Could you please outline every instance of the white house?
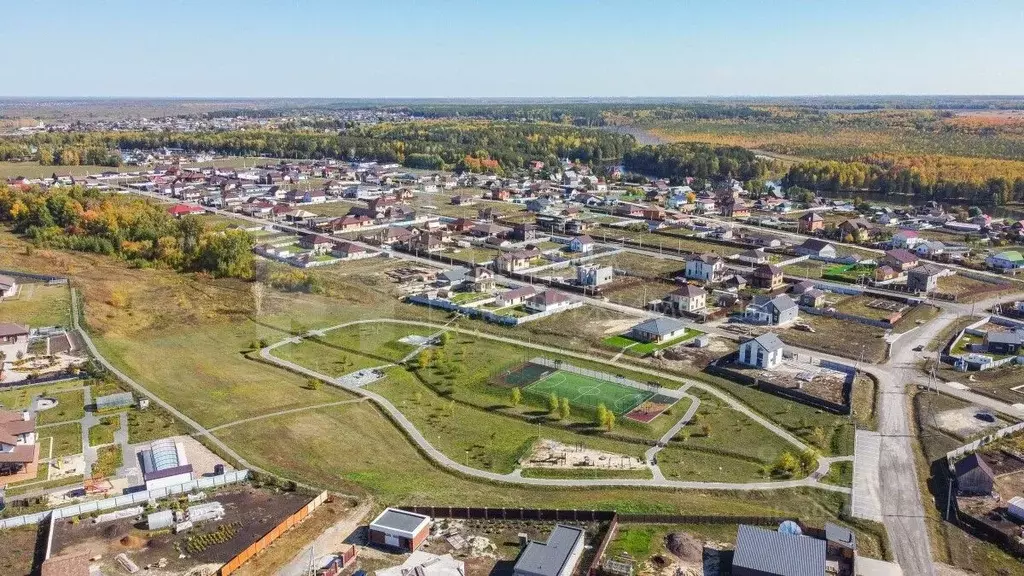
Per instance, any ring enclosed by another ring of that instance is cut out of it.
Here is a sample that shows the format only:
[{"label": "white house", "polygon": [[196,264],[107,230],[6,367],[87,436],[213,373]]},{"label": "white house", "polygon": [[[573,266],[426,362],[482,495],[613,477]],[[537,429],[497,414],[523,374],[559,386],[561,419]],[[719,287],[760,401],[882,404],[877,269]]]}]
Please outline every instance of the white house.
[{"label": "white house", "polygon": [[926,240],[919,237],[919,232],[912,230],[901,230],[892,237],[892,248],[896,249],[901,248],[909,250],[913,250],[920,244]]},{"label": "white house", "polygon": [[703,254],[690,257],[686,262],[685,273],[685,277],[689,279],[700,280],[707,282],[717,281],[721,275],[724,269],[724,262],[721,258],[714,254]]},{"label": "white house", "polygon": [[773,369],[783,362],[783,343],[775,333],[768,332],[741,344],[739,351],[739,362],[743,364],[769,370]]},{"label": "white house", "polygon": [[668,294],[665,298],[675,313],[686,312],[694,312],[702,310],[706,307],[706,302],[707,292],[703,289],[692,284],[688,284]]},{"label": "white house", "polygon": [[574,237],[569,244],[570,251],[580,253],[588,253],[592,252],[595,246],[594,240],[588,235]]},{"label": "white house", "polygon": [[6,275],[0,275],[0,299],[12,297],[17,293],[18,284],[14,278]]},{"label": "white house", "polygon": [[745,308],[743,316],[745,320],[752,323],[783,326],[797,320],[799,312],[799,308],[796,302],[786,294],[782,294],[773,298],[762,295],[755,296],[752,302]]},{"label": "white house", "polygon": [[549,289],[542,293],[534,296],[526,300],[525,305],[527,310],[534,313],[538,313],[552,311],[564,308],[570,305],[572,302],[564,293]]},{"label": "white house", "polygon": [[687,329],[684,323],[673,318],[663,317],[656,317],[640,323],[632,327],[630,331],[630,336],[632,339],[644,342],[654,342],[658,343],[669,342],[684,335]]},{"label": "white house", "polygon": [[498,295],[495,302],[500,306],[514,306],[522,304],[529,298],[537,294],[536,289],[532,286],[526,285],[508,291]]}]

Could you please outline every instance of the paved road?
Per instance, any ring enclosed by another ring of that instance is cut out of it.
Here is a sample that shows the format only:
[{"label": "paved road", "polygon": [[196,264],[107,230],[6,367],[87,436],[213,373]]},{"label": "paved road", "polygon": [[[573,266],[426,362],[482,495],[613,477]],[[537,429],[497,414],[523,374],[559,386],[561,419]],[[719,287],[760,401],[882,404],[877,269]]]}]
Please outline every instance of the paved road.
[{"label": "paved road", "polygon": [[[424,454],[442,466],[468,476],[498,482],[546,486],[577,487],[649,487],[677,489],[736,490],[744,491],[777,489],[799,487],[811,487],[842,493],[851,493],[849,488],[819,483],[813,476],[804,479],[787,481],[740,483],[675,481],[662,479],[561,479],[525,478],[516,473],[500,474],[476,469],[457,462],[435,448],[406,416],[388,400],[377,393],[358,387],[344,387],[349,391],[372,400],[386,412],[396,424],[400,426]],[[631,365],[620,365],[621,368],[656,375],[701,389],[720,398],[734,409],[747,415],[801,450],[806,448],[805,444],[781,428],[757,414],[734,398],[710,386]],[[265,360],[299,373],[328,382],[337,383],[336,379],[275,356],[271,353],[275,348],[291,343],[295,339],[289,338],[264,348],[259,352]],[[586,360],[593,360],[585,355],[540,345],[523,343],[515,339],[499,337],[459,328],[450,328],[451,331]],[[381,322],[439,328],[443,327],[434,324],[390,319],[375,319],[350,322],[328,328],[318,332],[328,331],[352,325]]]}]

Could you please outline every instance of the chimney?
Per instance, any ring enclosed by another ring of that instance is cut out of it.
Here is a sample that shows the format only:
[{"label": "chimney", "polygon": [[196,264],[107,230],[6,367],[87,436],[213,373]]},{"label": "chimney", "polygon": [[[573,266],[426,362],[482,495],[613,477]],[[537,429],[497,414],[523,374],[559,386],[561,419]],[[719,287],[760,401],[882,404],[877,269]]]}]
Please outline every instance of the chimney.
[{"label": "chimney", "polygon": [[30,421],[31,419],[31,415],[29,411],[27,410],[23,410],[22,413],[22,417],[23,421]]},{"label": "chimney", "polygon": [[518,537],[520,548],[525,548],[529,542],[529,537],[527,533],[518,533]]}]

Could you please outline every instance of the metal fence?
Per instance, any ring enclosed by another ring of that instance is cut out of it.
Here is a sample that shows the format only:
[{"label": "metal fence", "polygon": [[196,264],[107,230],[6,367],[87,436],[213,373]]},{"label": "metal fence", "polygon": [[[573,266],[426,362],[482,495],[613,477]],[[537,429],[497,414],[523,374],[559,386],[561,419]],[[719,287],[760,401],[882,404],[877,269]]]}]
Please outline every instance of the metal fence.
[{"label": "metal fence", "polygon": [[224,486],[245,481],[251,473],[247,470],[238,470],[215,476],[199,478],[185,483],[152,490],[132,493],[100,500],[85,502],[51,510],[0,520],[0,530],[10,528],[38,523],[49,518],[58,519],[74,517],[94,512],[147,503],[149,500],[165,498],[172,495]]},{"label": "metal fence", "polygon": [[573,373],[592,378],[620,384],[646,391],[650,389],[649,385],[625,378],[620,376],[594,370],[579,367],[567,364],[559,360],[552,360],[541,357],[535,357],[529,362],[536,364],[559,370],[566,372]]}]

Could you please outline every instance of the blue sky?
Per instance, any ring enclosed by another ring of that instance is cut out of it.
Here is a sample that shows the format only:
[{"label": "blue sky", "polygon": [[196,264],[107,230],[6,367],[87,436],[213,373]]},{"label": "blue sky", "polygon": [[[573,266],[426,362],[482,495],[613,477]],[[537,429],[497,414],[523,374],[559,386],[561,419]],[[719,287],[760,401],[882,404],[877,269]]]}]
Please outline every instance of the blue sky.
[{"label": "blue sky", "polygon": [[0,96],[343,97],[569,97],[865,94],[1024,94],[1024,3],[1020,0],[806,0],[682,0],[558,1],[380,0],[369,2],[338,0],[18,0],[3,3]]}]

